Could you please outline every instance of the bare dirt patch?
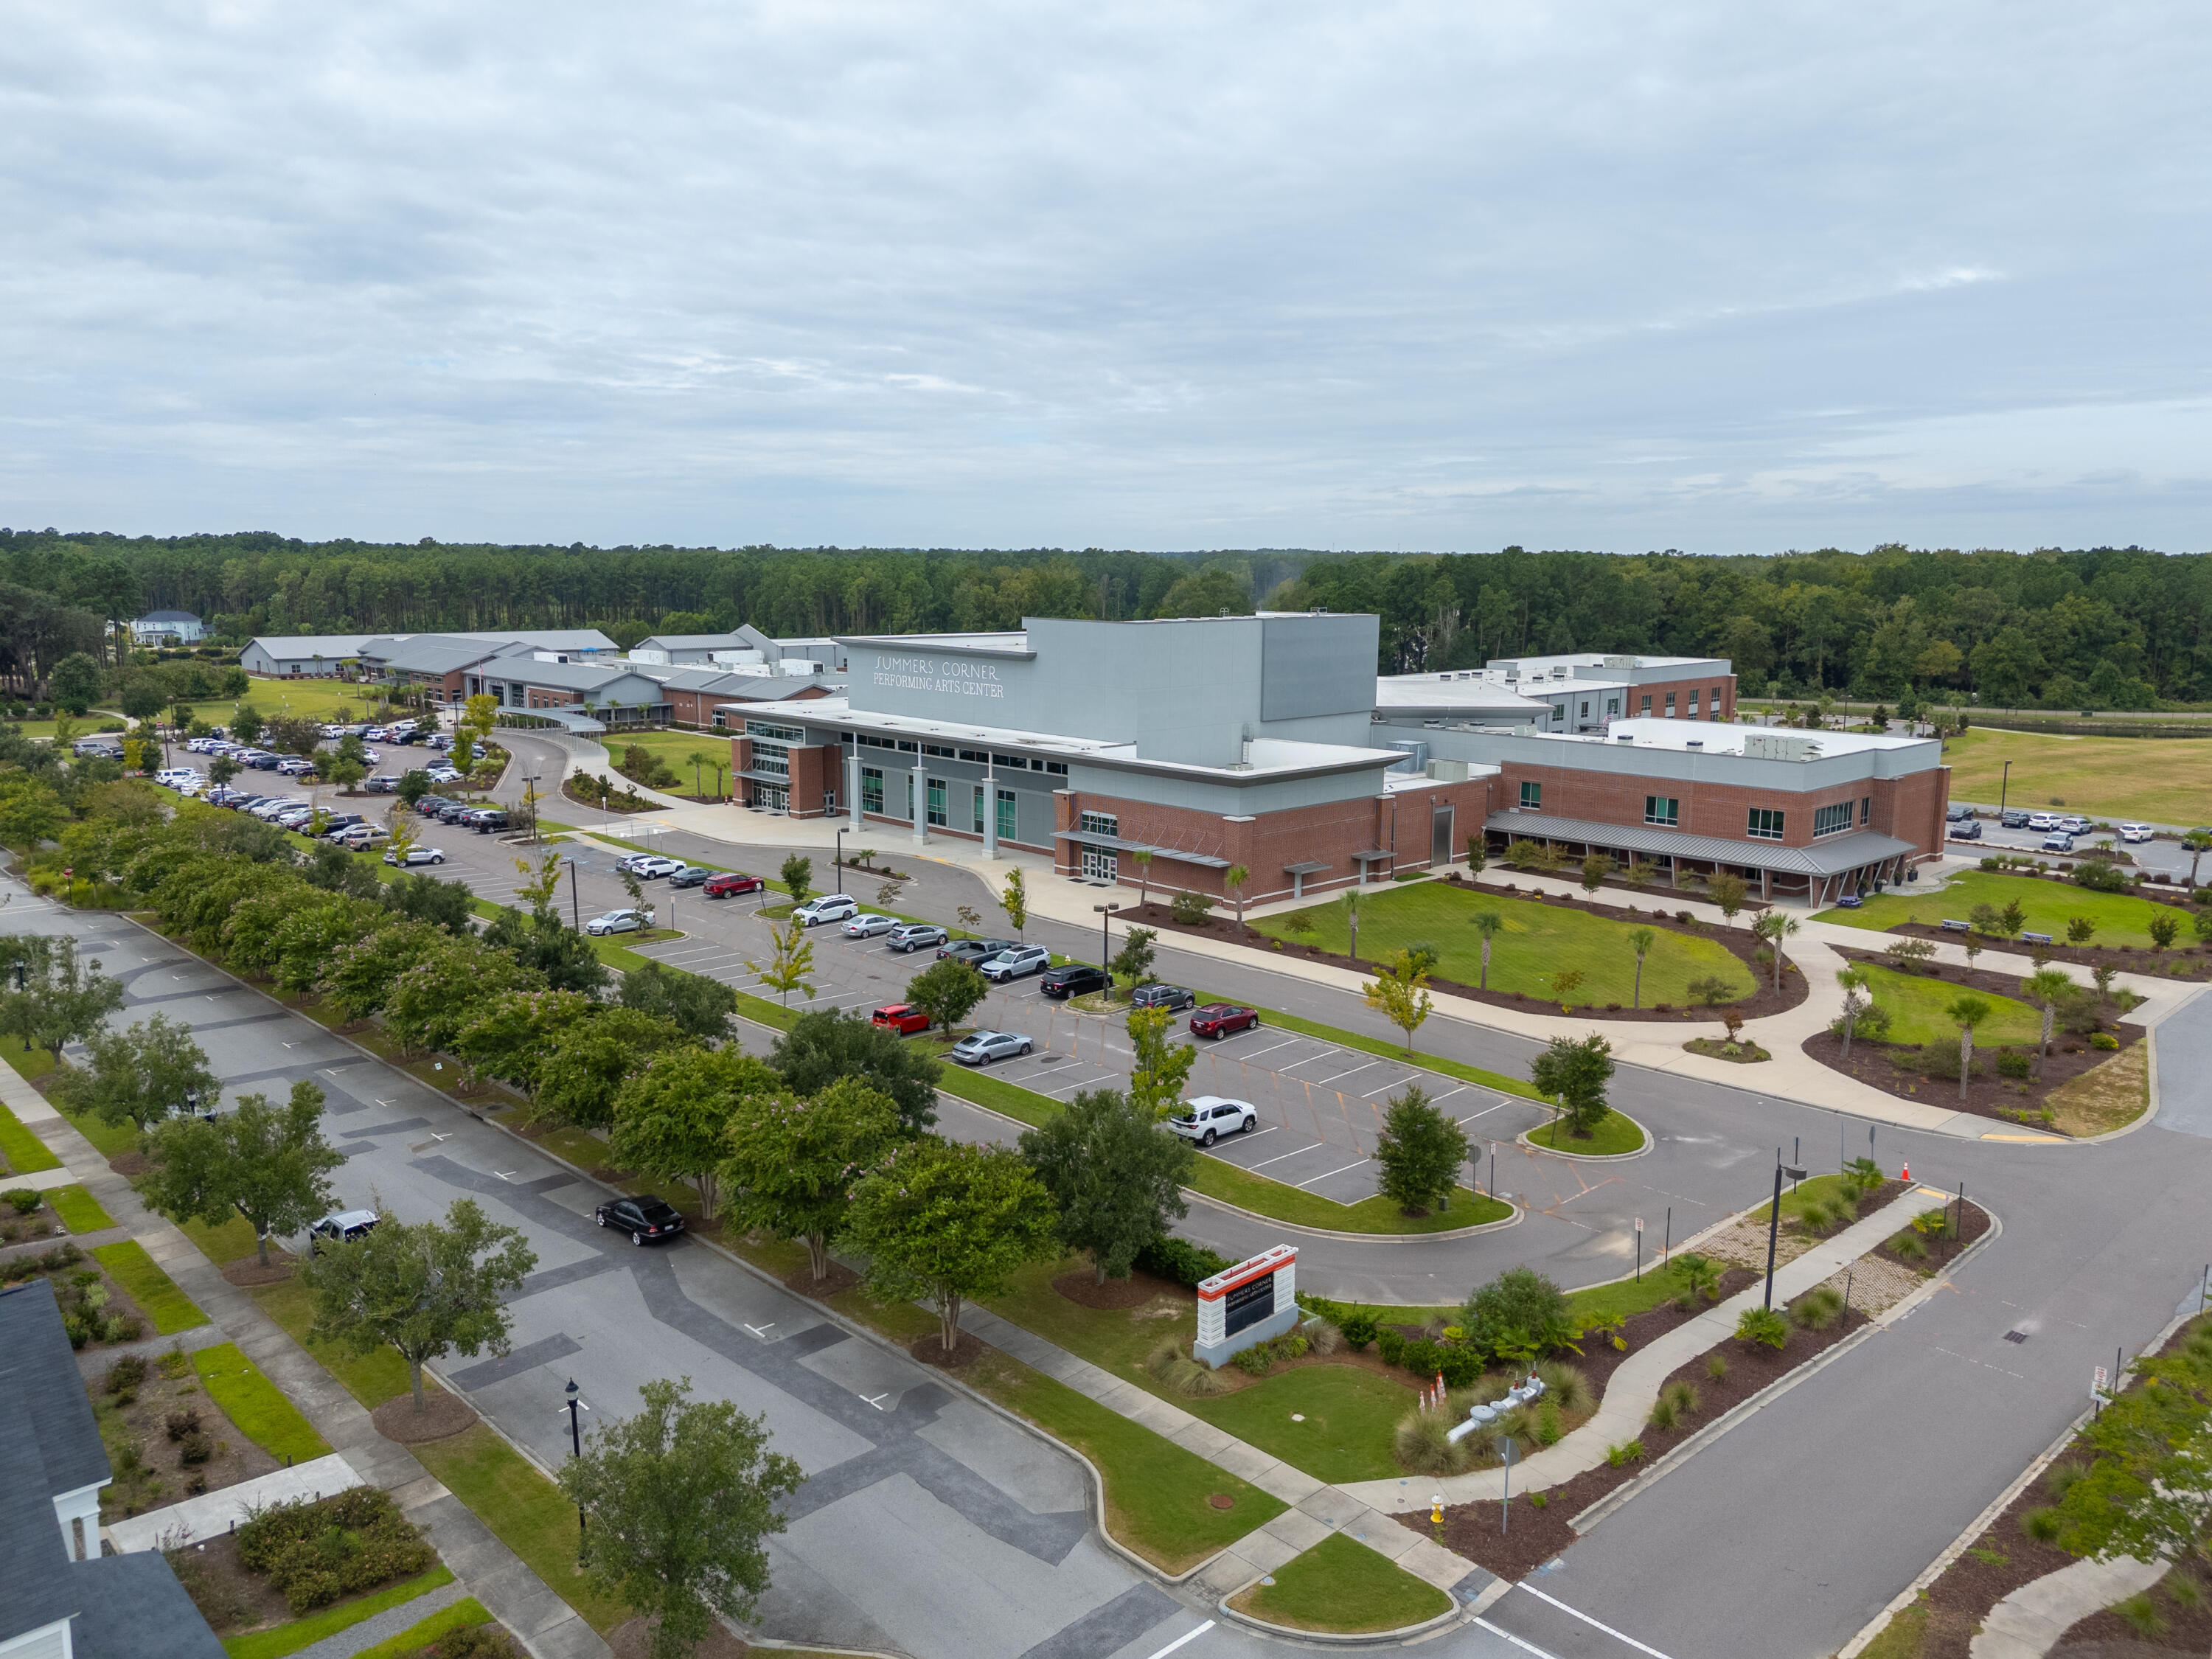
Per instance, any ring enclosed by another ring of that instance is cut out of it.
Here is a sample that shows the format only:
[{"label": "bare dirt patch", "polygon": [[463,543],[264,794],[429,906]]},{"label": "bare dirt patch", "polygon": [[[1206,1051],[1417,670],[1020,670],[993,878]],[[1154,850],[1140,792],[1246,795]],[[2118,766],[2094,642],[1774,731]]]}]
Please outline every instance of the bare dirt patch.
[{"label": "bare dirt patch", "polygon": [[1095,1273],[1086,1267],[1060,1276],[1052,1280],[1052,1288],[1063,1297],[1079,1305],[1095,1310],[1124,1311],[1144,1306],[1162,1295],[1188,1296],[1182,1287],[1141,1272],[1133,1271],[1127,1278],[1095,1282]]},{"label": "bare dirt patch", "polygon": [[2110,1132],[2138,1120],[2148,1109],[2148,1048],[2136,1043],[2051,1091],[2043,1103],[2054,1114],[2050,1126],[2076,1138],[2087,1138]]},{"label": "bare dirt patch", "polygon": [[410,1393],[377,1407],[370,1415],[378,1432],[401,1444],[422,1443],[448,1437],[470,1427],[478,1419],[476,1412],[459,1397],[441,1390],[434,1392],[427,1389],[422,1409],[416,1411]]},{"label": "bare dirt patch", "polygon": [[[608,1633],[608,1640],[615,1659],[650,1659],[653,1628],[650,1620],[640,1615],[624,1622]],[[718,1623],[693,1650],[694,1659],[743,1659],[755,1650]]]},{"label": "bare dirt patch", "polygon": [[996,1351],[965,1329],[957,1333],[957,1346],[950,1353],[944,1348],[940,1335],[934,1331],[915,1340],[906,1346],[910,1357],[925,1364],[947,1370],[960,1370]]},{"label": "bare dirt patch", "polygon": [[189,1497],[228,1487],[274,1471],[277,1462],[247,1438],[208,1395],[188,1364],[173,1377],[157,1358],[136,1386],[112,1395],[100,1382],[88,1388],[116,1477],[100,1495],[103,1520],[113,1520],[174,1504]]},{"label": "bare dirt patch", "polygon": [[862,1284],[861,1277],[855,1270],[832,1259],[828,1264],[824,1277],[817,1280],[813,1278],[811,1264],[804,1263],[781,1279],[785,1286],[798,1294],[818,1300],[828,1301]]},{"label": "bare dirt patch", "polygon": [[221,1270],[223,1278],[229,1283],[241,1288],[251,1288],[284,1282],[292,1277],[297,1267],[296,1260],[286,1253],[272,1249],[270,1263],[264,1267],[256,1256],[248,1256],[226,1265]]}]

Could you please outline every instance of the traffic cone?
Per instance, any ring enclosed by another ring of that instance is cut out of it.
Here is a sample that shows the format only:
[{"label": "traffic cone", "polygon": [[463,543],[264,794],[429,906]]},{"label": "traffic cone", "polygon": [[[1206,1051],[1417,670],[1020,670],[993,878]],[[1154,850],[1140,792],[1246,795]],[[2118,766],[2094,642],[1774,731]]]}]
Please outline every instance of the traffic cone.
[{"label": "traffic cone", "polygon": [[1908,1163],[1903,1166],[1901,1180],[1907,1184],[1911,1183],[1912,1180],[1910,1170]]}]

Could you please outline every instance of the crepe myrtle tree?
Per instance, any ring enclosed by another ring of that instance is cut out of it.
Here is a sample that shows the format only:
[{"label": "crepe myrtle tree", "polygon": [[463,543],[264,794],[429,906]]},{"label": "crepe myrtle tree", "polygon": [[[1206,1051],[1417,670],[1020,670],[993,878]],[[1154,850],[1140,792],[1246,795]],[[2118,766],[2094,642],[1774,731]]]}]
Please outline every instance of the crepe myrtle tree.
[{"label": "crepe myrtle tree", "polygon": [[538,1263],[521,1231],[492,1221],[473,1199],[453,1201],[443,1220],[406,1224],[386,1214],[367,1234],[309,1257],[299,1272],[315,1304],[312,1338],[362,1357],[389,1345],[406,1360],[416,1412],[424,1409],[423,1365],[452,1352],[469,1358],[486,1350],[499,1357],[511,1351],[508,1301]]},{"label": "crepe myrtle tree", "polygon": [[[1609,1109],[1605,1090],[1615,1070],[1610,1043],[1604,1036],[1595,1033],[1581,1040],[1557,1036],[1533,1064],[1531,1079],[1538,1090],[1556,1101],[1572,1136],[1588,1139]],[[1554,1145],[1559,1119],[1554,1121]]]},{"label": "crepe myrtle tree", "polygon": [[927,1015],[933,1025],[949,1032],[988,997],[989,985],[971,964],[954,957],[941,958],[908,981],[905,994],[907,1002]]},{"label": "crepe myrtle tree", "polygon": [[1383,1013],[1385,1018],[1404,1032],[1407,1055],[1413,1054],[1414,1034],[1432,1012],[1433,1000],[1428,989],[1428,968],[1409,950],[1395,951],[1390,962],[1378,969],[1376,980],[1363,983],[1362,989],[1368,1006]]},{"label": "crepe myrtle tree", "polygon": [[1431,1103],[1425,1092],[1415,1085],[1391,1099],[1373,1153],[1378,1167],[1377,1190],[1407,1215],[1440,1212],[1449,1205],[1461,1169],[1469,1156],[1469,1143],[1462,1126]]}]

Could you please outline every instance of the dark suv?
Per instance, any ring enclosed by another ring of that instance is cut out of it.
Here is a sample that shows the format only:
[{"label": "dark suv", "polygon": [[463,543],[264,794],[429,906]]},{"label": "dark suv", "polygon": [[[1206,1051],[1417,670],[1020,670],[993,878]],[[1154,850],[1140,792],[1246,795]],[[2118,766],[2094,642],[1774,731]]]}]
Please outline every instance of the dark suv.
[{"label": "dark suv", "polygon": [[482,835],[507,830],[509,826],[508,815],[502,810],[495,808],[482,808],[471,811],[465,820],[468,827]]},{"label": "dark suv", "polygon": [[1085,964],[1068,963],[1050,969],[1039,977],[1039,988],[1045,997],[1058,1000],[1107,990],[1111,983],[1108,975],[1099,968]]},{"label": "dark suv", "polygon": [[1133,1006],[1143,1008],[1160,1008],[1173,1011],[1195,1006],[1194,994],[1185,988],[1158,983],[1148,983],[1138,988],[1132,994],[1131,1000]]}]

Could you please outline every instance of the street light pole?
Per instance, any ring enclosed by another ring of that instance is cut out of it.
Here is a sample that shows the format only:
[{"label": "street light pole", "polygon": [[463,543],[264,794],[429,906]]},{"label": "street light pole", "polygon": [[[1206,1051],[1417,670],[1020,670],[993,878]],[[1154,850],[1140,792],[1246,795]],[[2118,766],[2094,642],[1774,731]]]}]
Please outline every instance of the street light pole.
[{"label": "street light pole", "polygon": [[570,871],[572,891],[572,911],[575,929],[580,933],[580,910],[577,884],[577,860],[572,857],[563,858]]},{"label": "street light pole", "polygon": [[535,786],[543,775],[531,775],[523,780],[526,786],[524,805],[531,817],[531,837],[533,844],[539,839],[538,830],[538,797]]},{"label": "street light pole", "polygon": [[[578,1386],[573,1377],[568,1381],[565,1389],[566,1407],[570,1419],[573,1458],[580,1458],[580,1441],[579,1408],[589,1409],[580,1400]],[[580,1503],[578,1506],[580,1553],[580,1560],[586,1520],[583,1505]]]},{"label": "street light pole", "polygon": [[1764,1306],[1771,1310],[1778,1224],[1779,1206],[1784,1176],[1795,1181],[1803,1179],[1806,1172],[1802,1168],[1782,1164],[1778,1147],[1770,1217],[1770,1235],[1765,1277]]},{"label": "street light pole", "polygon": [[1094,911],[1101,915],[1102,942],[1101,969],[1109,976],[1107,992],[1109,1006],[1112,999],[1112,990],[1110,961],[1110,916],[1121,908],[1118,904],[1106,903],[1093,905]]},{"label": "street light pole", "polygon": [[2003,763],[2003,771],[2001,777],[2000,822],[2002,827],[2002,818],[2008,787],[2008,771],[2013,761],[2008,760]]},{"label": "street light pole", "polygon": [[841,828],[836,831],[836,846],[833,854],[833,891],[842,891],[842,842],[844,835],[848,832],[848,828]]}]

